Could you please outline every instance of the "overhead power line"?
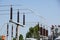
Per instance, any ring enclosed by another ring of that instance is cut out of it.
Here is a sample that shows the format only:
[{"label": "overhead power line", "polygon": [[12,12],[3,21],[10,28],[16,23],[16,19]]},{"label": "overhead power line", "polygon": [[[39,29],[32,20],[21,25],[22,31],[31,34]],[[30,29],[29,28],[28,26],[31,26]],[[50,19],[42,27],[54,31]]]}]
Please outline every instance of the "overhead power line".
[{"label": "overhead power line", "polygon": [[9,10],[0,10],[1,12],[4,11],[11,11]]},{"label": "overhead power line", "polygon": [[[34,12],[30,9],[26,8],[27,9],[18,9],[21,11],[31,11],[32,13]],[[9,9],[7,10],[1,10],[0,8],[0,11],[11,11]],[[13,11],[19,10],[17,9],[13,9]]]},{"label": "overhead power line", "polygon": [[19,4],[20,5],[17,4],[15,5],[0,5],[0,7],[5,7],[16,6],[23,6]]},{"label": "overhead power line", "polygon": [[[19,9],[20,12],[21,11],[23,12],[19,14],[23,14],[24,11],[30,11],[30,12],[26,12],[29,13],[31,12],[32,14],[34,12],[32,10],[27,8],[28,9]],[[6,12],[7,11],[7,12],[11,10],[1,10],[0,11],[2,12]],[[14,11],[18,10],[18,9],[13,9],[13,11]],[[0,14],[1,15],[9,15],[7,14]],[[15,13],[14,12],[14,14],[15,14]],[[25,14],[26,14],[26,13],[25,13]]]},{"label": "overhead power line", "polygon": [[[40,16],[35,13],[33,12],[35,11],[31,11],[33,10],[26,8],[28,9],[18,9],[20,10],[28,10],[35,15],[45,20],[46,20],[44,17]],[[1,6],[18,6],[16,5],[0,5]],[[1,11],[10,11],[8,10],[0,10]],[[14,9],[14,11],[17,10],[17,9]]]}]

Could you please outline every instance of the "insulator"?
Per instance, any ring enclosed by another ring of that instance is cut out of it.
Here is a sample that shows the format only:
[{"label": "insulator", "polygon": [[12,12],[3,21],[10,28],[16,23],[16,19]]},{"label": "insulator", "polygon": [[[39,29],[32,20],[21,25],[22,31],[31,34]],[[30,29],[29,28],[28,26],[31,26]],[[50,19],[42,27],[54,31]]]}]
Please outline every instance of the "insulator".
[{"label": "insulator", "polygon": [[23,25],[25,25],[25,14],[23,14]]},{"label": "insulator", "polygon": [[40,35],[42,35],[42,27],[40,27]]},{"label": "insulator", "polygon": [[43,29],[43,34],[45,37],[45,29]]},{"label": "insulator", "polygon": [[16,39],[17,37],[17,26],[16,28]]},{"label": "insulator", "polygon": [[9,26],[7,23],[7,35],[8,37]]},{"label": "insulator", "polygon": [[53,24],[51,30],[54,29],[54,25]]},{"label": "insulator", "polygon": [[18,9],[17,16],[17,22],[19,22],[19,11]]},{"label": "insulator", "polygon": [[10,11],[10,20],[12,20],[12,11],[13,11],[11,6]]},{"label": "insulator", "polygon": [[48,30],[46,30],[46,36],[48,36]]}]

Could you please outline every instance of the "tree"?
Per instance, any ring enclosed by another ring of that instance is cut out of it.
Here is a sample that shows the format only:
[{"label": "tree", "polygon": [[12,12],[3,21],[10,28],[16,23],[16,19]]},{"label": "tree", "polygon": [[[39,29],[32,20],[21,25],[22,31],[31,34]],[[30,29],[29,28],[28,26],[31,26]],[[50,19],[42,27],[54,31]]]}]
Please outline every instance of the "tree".
[{"label": "tree", "polygon": [[40,40],[39,29],[39,22],[34,28],[34,38],[37,38],[35,39]]},{"label": "tree", "polygon": [[35,25],[37,26],[31,27],[29,28],[29,32],[27,32],[26,37],[27,38],[37,38],[35,39],[39,40],[39,31],[38,33],[39,29],[39,24]]},{"label": "tree", "polygon": [[34,28],[32,27],[28,29],[30,30],[29,31],[32,38],[34,37]]},{"label": "tree", "polygon": [[13,38],[13,40],[16,40],[16,38]]},{"label": "tree", "polygon": [[1,37],[0,40],[2,40]]},{"label": "tree", "polygon": [[34,29],[35,28],[31,27],[29,28],[29,32],[27,32],[26,37],[27,38],[33,38],[34,36]]},{"label": "tree", "polygon": [[31,32],[27,32],[26,37],[27,38],[32,38],[32,36]]},{"label": "tree", "polygon": [[22,33],[21,35],[20,33],[19,40],[24,40],[23,37]]}]

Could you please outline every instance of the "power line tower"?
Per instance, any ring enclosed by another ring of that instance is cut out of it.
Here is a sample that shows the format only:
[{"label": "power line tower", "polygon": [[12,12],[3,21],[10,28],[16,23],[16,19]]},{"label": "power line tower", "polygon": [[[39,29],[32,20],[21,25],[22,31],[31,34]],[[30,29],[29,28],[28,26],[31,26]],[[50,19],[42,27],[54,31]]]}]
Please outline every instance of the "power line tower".
[{"label": "power line tower", "polygon": [[13,23],[13,24],[17,25],[16,30],[16,40],[20,40],[19,39],[18,33],[19,35],[18,30],[19,25],[20,26],[25,27],[23,26],[24,24],[25,26],[25,14],[23,14],[23,21],[23,25],[21,25],[19,22],[19,11],[18,9],[17,16],[17,23],[12,20],[13,15],[12,11],[13,13],[13,9],[11,5],[10,12],[10,18],[9,22]]}]

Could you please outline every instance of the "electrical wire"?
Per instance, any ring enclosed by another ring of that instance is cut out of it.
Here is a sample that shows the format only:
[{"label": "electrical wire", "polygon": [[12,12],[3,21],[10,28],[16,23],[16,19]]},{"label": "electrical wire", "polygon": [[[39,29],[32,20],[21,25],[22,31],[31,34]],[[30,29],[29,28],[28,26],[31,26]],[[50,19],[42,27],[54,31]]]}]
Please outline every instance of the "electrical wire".
[{"label": "electrical wire", "polygon": [[[34,12],[30,9],[18,9],[21,11],[30,11],[32,13]],[[9,10],[0,10],[1,11],[11,11]],[[13,11],[19,10],[17,9],[13,9]]]},{"label": "electrical wire", "polygon": [[[1,27],[1,29],[0,30],[1,30],[5,27],[6,28],[5,24],[6,26],[7,23],[4,23]],[[3,33],[6,33],[6,29],[5,30],[1,31],[0,32],[4,35]],[[8,23],[8,24],[9,24],[10,23]]]},{"label": "electrical wire", "polygon": [[[5,23],[1,26],[0,30],[2,30],[4,26],[6,23]],[[0,31],[2,34],[3,32],[4,31]]]},{"label": "electrical wire", "polygon": [[19,5],[17,4],[15,5],[0,5],[0,7],[5,7],[16,6],[22,6],[20,3]]},{"label": "electrical wire", "polygon": [[0,35],[2,32],[1,31],[3,27],[1,25],[0,27]]},{"label": "electrical wire", "polygon": [[[22,6],[20,5],[0,5],[0,7],[4,6],[2,7],[7,6]],[[34,11],[33,11],[30,9],[21,9],[24,10],[28,10],[35,14]],[[38,16],[44,19],[46,19],[44,17],[37,15]],[[0,10],[1,11],[9,11],[7,10]],[[20,8],[19,10],[21,10]]]},{"label": "electrical wire", "polygon": [[[42,17],[40,18],[46,19],[43,17],[38,15],[31,10],[30,9],[31,13],[32,13],[37,16]],[[18,9],[21,10],[29,10],[27,9]],[[8,10],[0,10],[1,11],[10,11]],[[4,15],[3,13],[2,15]],[[15,10],[15,9],[14,8],[14,10]],[[16,8],[16,10],[17,10],[17,9]],[[25,12],[25,14],[26,14],[26,13]],[[0,15],[1,15],[1,14],[0,13]],[[5,15],[6,15],[6,14],[5,13]]]},{"label": "electrical wire", "polygon": [[[18,9],[20,10],[28,10],[35,15],[45,20],[47,19],[43,17],[39,15],[38,16],[35,12],[34,14],[34,11],[31,11],[33,10],[26,8],[28,9]],[[0,5],[1,6],[18,6],[16,5]],[[0,10],[1,11],[10,11],[8,10]],[[13,9],[16,10],[17,10],[17,9]],[[3,14],[2,13],[2,15],[3,15]]]}]

